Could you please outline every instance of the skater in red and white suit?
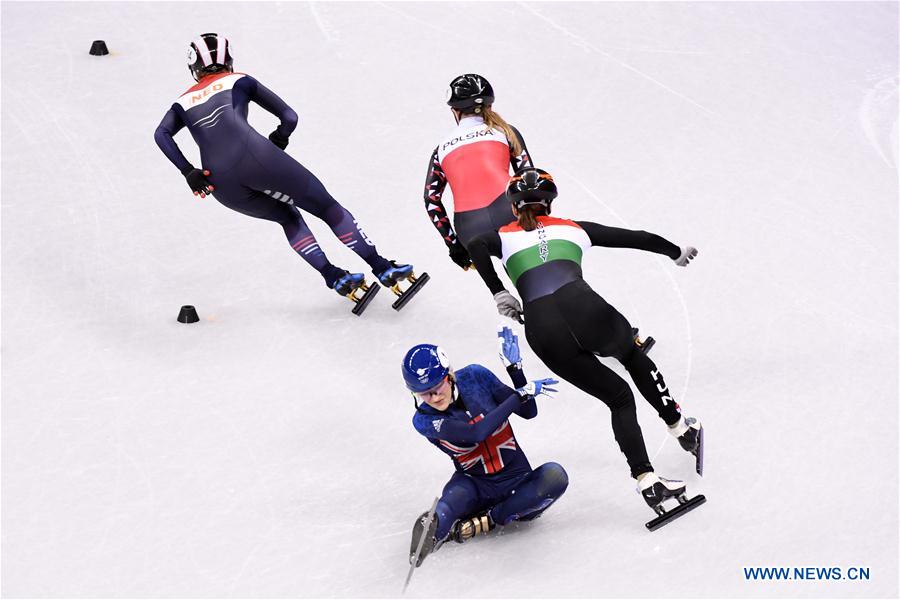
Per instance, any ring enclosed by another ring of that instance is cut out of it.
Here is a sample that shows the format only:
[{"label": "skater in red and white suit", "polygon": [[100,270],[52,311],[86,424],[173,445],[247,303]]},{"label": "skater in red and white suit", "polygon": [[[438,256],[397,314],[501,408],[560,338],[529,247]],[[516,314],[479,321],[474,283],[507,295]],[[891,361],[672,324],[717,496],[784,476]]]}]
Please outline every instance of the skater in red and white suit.
[{"label": "skater in red and white suit", "polygon": [[[432,155],[427,173],[424,196],[426,209],[430,219],[447,246],[451,259],[464,270],[472,265],[466,245],[481,234],[493,231],[514,220],[509,201],[504,196],[511,172],[533,165],[521,134],[493,111],[494,92],[487,79],[475,74],[465,74],[454,79],[450,85],[448,102],[458,126],[437,146]],[[453,194],[453,226],[441,198],[448,182]]]}]

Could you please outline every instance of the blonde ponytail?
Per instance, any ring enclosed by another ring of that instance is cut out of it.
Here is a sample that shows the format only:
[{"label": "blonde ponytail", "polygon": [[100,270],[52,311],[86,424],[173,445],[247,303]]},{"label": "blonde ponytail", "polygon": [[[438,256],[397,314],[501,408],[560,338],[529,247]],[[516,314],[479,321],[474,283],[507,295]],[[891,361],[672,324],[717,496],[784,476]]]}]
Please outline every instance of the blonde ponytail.
[{"label": "blonde ponytail", "polygon": [[509,124],[497,113],[493,111],[492,107],[490,105],[482,107],[475,108],[475,113],[482,115],[485,123],[489,128],[499,130],[505,134],[512,152],[515,156],[519,156],[523,150],[522,145],[517,134]]}]

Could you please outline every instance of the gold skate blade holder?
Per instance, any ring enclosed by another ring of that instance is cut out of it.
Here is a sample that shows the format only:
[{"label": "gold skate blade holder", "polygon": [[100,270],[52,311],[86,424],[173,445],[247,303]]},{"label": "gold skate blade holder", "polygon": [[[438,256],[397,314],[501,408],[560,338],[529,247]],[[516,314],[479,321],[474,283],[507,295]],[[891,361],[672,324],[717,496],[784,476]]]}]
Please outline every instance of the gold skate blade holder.
[{"label": "gold skate blade holder", "polygon": [[[404,291],[400,287],[400,282],[398,282],[389,288],[393,291],[393,293],[399,297],[403,295]],[[414,272],[411,272],[409,276],[405,279],[410,283],[411,287],[419,280],[416,277]]]},{"label": "gold skate blade holder", "polygon": [[402,309],[422,288],[430,279],[429,273],[423,272],[420,276],[416,277],[412,272],[406,279],[410,284],[408,288],[404,290],[400,288],[400,282],[395,283],[390,289],[398,297],[391,306],[396,310]]},{"label": "gold skate blade holder", "polygon": [[347,298],[353,302],[354,306],[351,312],[355,315],[360,316],[365,310],[368,305],[379,291],[381,286],[376,285],[370,286],[364,281],[359,287],[347,294]]},{"label": "gold skate blade holder", "polygon": [[[346,295],[348,299],[357,304],[365,295],[368,291],[370,287],[365,281],[360,286],[354,289]],[[357,296],[356,294],[358,290],[361,293]]]}]

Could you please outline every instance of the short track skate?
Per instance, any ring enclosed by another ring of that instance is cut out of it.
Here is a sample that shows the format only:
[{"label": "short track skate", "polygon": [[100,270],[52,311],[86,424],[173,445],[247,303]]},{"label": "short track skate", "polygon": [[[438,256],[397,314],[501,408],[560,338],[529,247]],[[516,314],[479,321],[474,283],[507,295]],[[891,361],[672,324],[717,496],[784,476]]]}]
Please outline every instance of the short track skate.
[{"label": "short track skate", "polygon": [[639,329],[635,327],[632,328],[632,333],[635,344],[644,354],[648,354],[650,350],[656,343],[654,338],[650,336],[643,340],[639,336]]},{"label": "short track skate", "polygon": [[696,471],[698,475],[703,476],[704,460],[704,433],[702,427],[701,427],[699,439],[699,444],[696,455]]},{"label": "short track skate", "polygon": [[[646,524],[648,531],[654,531],[691,511],[695,508],[706,502],[706,498],[701,494],[689,499],[686,495],[686,487],[683,482],[663,479],[652,473],[639,484],[639,491],[647,503],[658,516]],[[663,506],[664,502],[674,498],[678,503],[675,508],[668,510]]]},{"label": "short track skate", "polygon": [[365,277],[362,273],[351,273],[344,270],[340,276],[330,285],[338,294],[347,298],[354,304],[352,313],[358,316],[362,314],[368,305],[380,289],[378,285],[370,285],[366,282]]},{"label": "short track skate", "polygon": [[[695,469],[698,475],[703,476],[704,442],[704,429],[701,423],[695,417],[686,417],[680,427],[687,427],[677,438],[680,446],[695,457]],[[676,432],[681,429],[675,429]]]},{"label": "short track skate", "polygon": [[690,451],[695,457],[695,469],[698,475],[703,476],[704,458],[704,431],[702,425],[701,425],[697,434],[697,441],[695,446]]},{"label": "short track skate", "polygon": [[661,503],[653,507],[658,516],[645,524],[649,531],[654,531],[689,512],[695,508],[706,502],[705,496],[701,495],[688,499],[685,494],[681,494],[675,497],[678,503],[676,507],[670,510],[666,510]]},{"label": "short track skate", "polygon": [[[433,542],[435,533],[437,527],[436,508],[439,498],[435,497],[429,512],[421,514],[414,527],[409,559],[410,567],[403,588],[404,594],[410,581],[414,571],[431,551],[435,550]],[[429,537],[432,543],[429,545]]]},{"label": "short track skate", "polygon": [[430,279],[429,273],[423,273],[417,277],[411,272],[405,279],[411,285],[404,290],[400,288],[400,280],[389,286],[391,290],[397,297],[391,307],[399,311],[419,292]]},{"label": "short track skate", "polygon": [[355,315],[359,316],[363,314],[369,304],[379,291],[380,289],[378,285],[369,285],[365,283],[356,288],[346,295],[354,304],[351,312]]},{"label": "short track skate", "polygon": [[[378,280],[382,285],[391,289],[394,294],[398,297],[392,305],[395,310],[401,310],[421,289],[430,279],[429,275],[425,273],[418,277],[415,276],[412,265],[406,264],[399,264],[394,261],[389,261],[389,266],[381,272],[376,273]],[[405,290],[401,288],[400,283],[405,280],[411,284]]]},{"label": "short track skate", "polygon": [[451,529],[449,538],[460,544],[478,535],[486,535],[496,527],[496,525],[490,515],[490,511],[479,515],[457,521]]}]

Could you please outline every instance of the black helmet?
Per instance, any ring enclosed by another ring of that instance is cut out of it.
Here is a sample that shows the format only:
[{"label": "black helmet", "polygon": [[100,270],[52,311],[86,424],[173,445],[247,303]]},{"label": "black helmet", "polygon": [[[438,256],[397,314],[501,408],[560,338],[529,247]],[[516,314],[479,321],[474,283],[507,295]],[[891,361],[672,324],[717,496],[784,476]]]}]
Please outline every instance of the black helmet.
[{"label": "black helmet", "polygon": [[190,71],[195,80],[199,81],[203,76],[223,68],[229,71],[233,70],[233,61],[231,44],[226,38],[215,33],[205,33],[191,42],[187,62]]},{"label": "black helmet", "polygon": [[492,104],[494,100],[494,92],[489,82],[482,76],[475,74],[465,74],[457,77],[450,83],[447,102],[449,106],[456,109],[465,110]]},{"label": "black helmet", "polygon": [[526,205],[540,205],[548,209],[558,194],[557,188],[551,175],[542,169],[527,167],[516,172],[514,176],[509,180],[506,192],[507,199],[515,206],[517,210]]}]

